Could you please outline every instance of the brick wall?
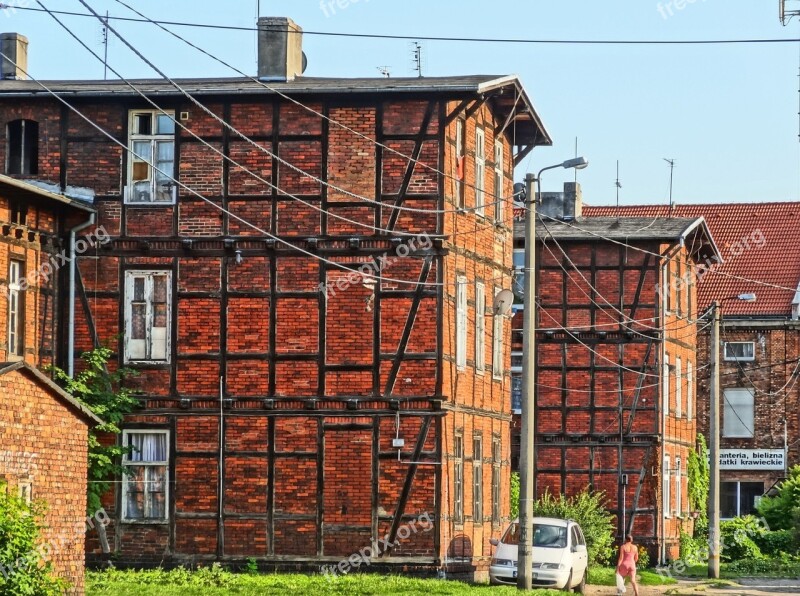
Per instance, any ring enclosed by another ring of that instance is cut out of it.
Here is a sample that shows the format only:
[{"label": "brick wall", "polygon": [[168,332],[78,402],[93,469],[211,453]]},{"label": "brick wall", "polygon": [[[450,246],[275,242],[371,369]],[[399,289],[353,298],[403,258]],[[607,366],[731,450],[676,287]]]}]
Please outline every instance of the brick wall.
[{"label": "brick wall", "polygon": [[3,397],[3,405],[0,410],[0,478],[7,481],[11,490],[18,490],[20,483],[30,483],[33,499],[44,501],[47,505],[41,543],[52,546],[52,560],[55,572],[73,585],[70,593],[84,594],[84,540],[87,529],[86,512],[87,424],[29,373],[21,369],[0,376],[0,393]]}]

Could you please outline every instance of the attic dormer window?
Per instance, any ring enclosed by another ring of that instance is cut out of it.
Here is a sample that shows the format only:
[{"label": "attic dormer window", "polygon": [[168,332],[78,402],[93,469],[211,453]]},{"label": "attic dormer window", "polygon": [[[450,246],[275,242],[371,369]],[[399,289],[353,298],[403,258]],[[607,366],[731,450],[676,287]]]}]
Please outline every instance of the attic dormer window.
[{"label": "attic dormer window", "polygon": [[38,158],[39,124],[33,120],[20,119],[12,121],[7,124],[7,145],[6,174],[11,175],[36,175],[38,171]]}]

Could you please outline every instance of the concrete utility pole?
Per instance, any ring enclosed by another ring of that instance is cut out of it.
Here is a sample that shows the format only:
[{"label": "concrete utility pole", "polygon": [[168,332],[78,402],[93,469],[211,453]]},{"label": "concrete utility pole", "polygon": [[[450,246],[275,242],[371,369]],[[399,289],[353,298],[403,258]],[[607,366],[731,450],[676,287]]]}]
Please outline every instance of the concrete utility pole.
[{"label": "concrete utility pole", "polygon": [[526,175],[525,220],[525,267],[523,334],[523,348],[520,465],[519,528],[517,587],[521,590],[532,590],[533,504],[535,499],[534,488],[535,460],[534,456],[535,434],[535,383],[536,283],[536,245],[535,224],[537,199],[540,193],[541,174],[545,171],[558,168],[573,169],[582,169],[588,166],[588,161],[581,156],[556,165],[543,168],[536,177],[530,173]]},{"label": "concrete utility pole", "polygon": [[719,449],[720,445],[720,389],[719,354],[720,350],[719,341],[720,311],[721,306],[719,301],[714,301],[711,307],[712,320],[710,342],[710,403],[709,448],[710,466],[709,489],[709,509],[708,542],[709,546],[708,577],[714,579],[718,579],[720,572],[720,491]]},{"label": "concrete utility pole", "polygon": [[531,590],[532,586],[533,490],[535,425],[534,415],[535,393],[535,275],[535,224],[537,196],[536,189],[537,178],[531,173],[526,175],[525,252],[525,270],[523,329],[523,372],[521,414],[520,479],[519,525],[520,531],[518,550],[518,570],[517,587],[521,590]]}]

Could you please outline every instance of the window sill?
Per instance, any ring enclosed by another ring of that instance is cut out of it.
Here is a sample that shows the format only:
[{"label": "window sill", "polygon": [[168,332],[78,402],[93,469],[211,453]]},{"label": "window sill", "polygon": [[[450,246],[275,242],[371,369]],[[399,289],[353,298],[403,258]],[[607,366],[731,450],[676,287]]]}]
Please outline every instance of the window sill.
[{"label": "window sill", "polygon": [[155,202],[137,202],[125,201],[124,205],[131,207],[146,207],[150,208],[155,207],[174,207],[176,203],[175,201],[167,202],[161,202],[163,201]]},{"label": "window sill", "polygon": [[119,521],[121,525],[159,525],[168,526],[170,522],[170,519],[162,520],[142,520],[124,519]]}]

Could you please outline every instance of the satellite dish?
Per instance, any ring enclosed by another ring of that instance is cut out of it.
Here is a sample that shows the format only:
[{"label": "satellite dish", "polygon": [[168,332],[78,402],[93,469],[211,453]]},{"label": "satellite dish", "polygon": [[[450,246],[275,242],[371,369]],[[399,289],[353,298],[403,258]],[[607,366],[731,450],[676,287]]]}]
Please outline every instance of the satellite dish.
[{"label": "satellite dish", "polygon": [[301,74],[304,74],[308,66],[308,60],[307,56],[305,52],[302,52],[302,69]]},{"label": "satellite dish", "polygon": [[511,313],[514,300],[514,295],[511,290],[504,289],[495,296],[493,304],[493,310],[496,315],[507,316]]}]

